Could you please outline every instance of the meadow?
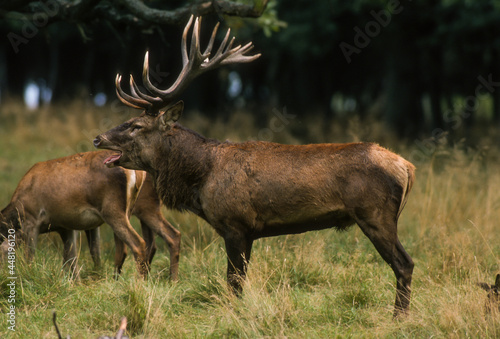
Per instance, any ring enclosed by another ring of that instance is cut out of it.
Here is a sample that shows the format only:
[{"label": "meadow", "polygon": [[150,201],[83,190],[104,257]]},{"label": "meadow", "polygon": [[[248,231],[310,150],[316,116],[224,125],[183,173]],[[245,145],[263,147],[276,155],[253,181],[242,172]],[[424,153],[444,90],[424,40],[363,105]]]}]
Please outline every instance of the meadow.
[{"label": "meadow", "polygon": [[[318,116],[304,121],[293,119],[283,128],[274,129],[247,113],[236,112],[227,120],[217,119],[213,122],[196,111],[188,111],[181,120],[183,124],[209,137],[239,141],[261,135],[279,142],[293,143],[322,142],[375,141],[414,162],[417,167],[417,181],[399,221],[399,238],[415,262],[410,316],[396,320],[392,318],[396,282],[392,271],[356,225],[344,233],[329,230],[257,240],[255,244],[242,298],[233,297],[226,287],[226,261],[223,242],[205,222],[191,214],[164,210],[165,217],[182,232],[182,241],[179,282],[168,281],[168,251],[161,239],[149,278],[145,281],[138,278],[131,256],[127,260],[121,277],[116,281],[113,276],[114,241],[107,224],[101,230],[104,268],[94,271],[84,235],[80,239],[80,279],[75,281],[62,267],[62,243],[57,235],[41,235],[34,262],[25,263],[22,247],[17,249],[14,274],[17,278],[15,332],[9,331],[7,320],[10,274],[5,262],[0,265],[0,338],[55,338],[56,334],[52,321],[52,312],[56,311],[61,332],[74,338],[92,338],[116,333],[122,315],[128,318],[128,334],[133,338],[302,338],[389,337],[500,338],[500,313],[485,314],[486,293],[476,285],[480,280],[493,284],[495,275],[500,272],[500,163],[497,130],[485,127],[475,133],[474,141],[451,142],[446,139],[399,142],[381,123],[362,121],[355,117],[338,122],[321,121]],[[28,111],[14,101],[0,105],[0,208],[6,206],[20,178],[36,162],[92,149],[91,141],[94,136],[137,113],[118,106],[96,108],[85,102],[74,102]],[[422,145],[426,145],[428,152],[422,152]]]}]

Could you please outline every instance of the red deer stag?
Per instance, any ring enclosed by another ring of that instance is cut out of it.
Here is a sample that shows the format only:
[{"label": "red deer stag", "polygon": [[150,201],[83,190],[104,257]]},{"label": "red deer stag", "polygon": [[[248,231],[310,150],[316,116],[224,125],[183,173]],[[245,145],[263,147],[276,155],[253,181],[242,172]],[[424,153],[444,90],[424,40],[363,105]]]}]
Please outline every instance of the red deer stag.
[{"label": "red deer stag", "polygon": [[206,71],[225,64],[249,62],[258,58],[259,54],[251,56],[243,55],[252,48],[252,44],[232,48],[232,41],[227,45],[229,31],[215,55],[210,58],[216,27],[205,52],[201,54],[199,39],[199,20],[195,20],[189,54],[187,50],[186,35],[192,24],[192,17],[184,30],[181,46],[183,62],[183,68],[178,78],[170,88],[161,90],[153,86],[149,79],[148,54],[144,62],[143,81],[150,94],[142,93],[131,76],[131,95],[125,93],[120,86],[120,75],[116,79],[117,94],[121,101],[132,107],[144,109],[142,114],[96,137],[94,143],[96,147],[115,151],[114,155],[106,160],[106,164],[144,170],[153,175],[160,197],[168,208],[192,211],[207,221],[225,241],[228,263],[227,275],[229,286],[238,294],[241,290],[254,239],[265,237],[297,233],[334,227],[340,231],[356,223],[371,241],[384,260],[391,266],[397,279],[395,314],[406,313],[409,308],[413,263],[398,239],[397,223],[414,181],[415,167],[403,158],[373,143],[291,145],[254,141],[240,143],[224,142],[206,138],[176,123],[183,111],[183,103],[174,100],[192,79]]},{"label": "red deer stag", "polygon": [[[134,254],[139,272],[145,277],[156,250],[153,230],[166,241],[170,252],[170,271],[171,279],[177,279],[180,244],[180,233],[163,218],[160,209],[160,200],[154,188],[152,178],[144,172],[125,169],[118,167],[110,169],[103,164],[104,160],[112,156],[113,152],[87,152],[35,164],[20,181],[8,206],[0,212],[0,240],[13,235],[11,229],[15,229],[17,234],[27,245],[27,255],[30,260],[33,256],[39,234],[55,231],[60,234],[64,244],[64,263],[69,264],[73,272],[76,266],[76,253],[75,230],[86,230],[90,251],[96,266],[100,266],[99,233],[98,227],[105,222],[114,230],[116,247],[115,258],[116,274],[120,273],[126,254],[124,243],[131,247]],[[144,241],[130,225],[129,220],[130,215],[136,215],[141,223]]]}]

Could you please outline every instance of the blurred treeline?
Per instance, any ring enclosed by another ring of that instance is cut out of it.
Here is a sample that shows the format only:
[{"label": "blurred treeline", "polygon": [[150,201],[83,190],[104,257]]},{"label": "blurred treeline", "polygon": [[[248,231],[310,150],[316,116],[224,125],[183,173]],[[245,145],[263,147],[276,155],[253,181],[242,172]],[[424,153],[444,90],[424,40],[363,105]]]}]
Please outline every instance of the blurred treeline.
[{"label": "blurred treeline", "polygon": [[[320,117],[341,119],[357,114],[360,118],[384,120],[398,136],[414,138],[419,135],[435,136],[446,130],[452,133],[480,124],[500,126],[500,1],[454,0],[355,0],[275,1],[270,2],[264,15],[258,19],[225,18],[226,25],[231,26],[238,42],[252,41],[263,56],[252,64],[224,68],[198,78],[183,97],[188,107],[198,109],[208,116],[229,116],[236,108],[243,108],[264,119],[275,108],[297,115],[301,119]],[[35,81],[51,89],[52,101],[62,102],[76,98],[91,98],[98,93],[105,93],[109,100],[114,99],[114,77],[117,72],[140,77],[144,52],[150,50],[150,63],[169,76],[162,80],[159,86],[168,87],[180,71],[180,38],[183,27],[153,25],[147,28],[113,24],[102,20],[83,24],[76,22],[55,22],[43,27],[26,43],[19,44],[17,53],[7,37],[10,31],[22,36],[25,23],[21,20],[1,20],[0,32],[3,37],[0,47],[0,86],[2,98],[21,97],[28,81]],[[159,8],[181,5],[187,1],[162,2],[149,0],[148,6]],[[207,35],[217,19],[217,14],[204,19],[203,29]],[[229,84],[236,86],[229,96]],[[241,89],[234,76],[241,78]]]}]

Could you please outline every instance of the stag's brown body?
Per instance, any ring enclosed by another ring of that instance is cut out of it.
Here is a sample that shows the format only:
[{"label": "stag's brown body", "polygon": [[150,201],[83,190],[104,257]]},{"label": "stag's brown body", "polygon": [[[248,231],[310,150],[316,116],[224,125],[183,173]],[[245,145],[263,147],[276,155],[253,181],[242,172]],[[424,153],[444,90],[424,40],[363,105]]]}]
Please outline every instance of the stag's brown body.
[{"label": "stag's brown body", "polygon": [[[163,237],[168,244],[171,255],[171,275],[174,280],[177,276],[179,254],[180,234],[163,217],[160,210],[160,202],[151,179],[147,177],[145,172],[124,169],[119,167],[111,169],[104,166],[103,161],[112,154],[105,152],[87,152],[35,164],[20,181],[8,206],[1,212],[2,224],[2,234],[5,238],[7,232],[6,227],[16,227],[19,235],[28,245],[27,256],[32,257],[39,234],[54,231],[59,233],[64,243],[64,262],[71,263],[74,269],[76,255],[75,230],[82,230],[86,231],[92,256],[96,265],[100,265],[99,252],[99,238],[98,227],[105,222],[111,226],[115,234],[116,249],[115,258],[115,265],[118,274],[127,254],[124,243],[131,247],[141,273],[146,275],[146,270],[154,255],[156,248],[153,231]],[[129,218],[133,214],[140,219],[145,242],[130,225]]]},{"label": "stag's brown body", "polygon": [[397,234],[397,221],[406,201],[414,180],[414,166],[403,158],[375,144],[369,143],[295,145],[285,145],[267,142],[223,143],[202,136],[166,118],[179,115],[183,105],[178,104],[157,117],[143,116],[131,120],[99,136],[95,141],[96,146],[118,151],[107,163],[137,169],[144,169],[153,176],[160,196],[168,208],[192,211],[206,220],[224,238],[228,257],[228,280],[236,292],[241,290],[240,276],[244,275],[254,239],[263,237],[317,230],[332,227],[342,230],[356,222],[397,276],[396,312],[408,309],[413,262],[400,243]]},{"label": "stag's brown body", "polygon": [[149,93],[143,92],[130,77],[130,95],[121,89],[121,76],[116,76],[117,97],[128,106],[144,109],[144,113],[98,136],[94,141],[95,147],[113,150],[117,153],[104,161],[109,165],[117,165],[132,169],[145,170],[153,176],[160,197],[169,208],[193,211],[210,223],[224,239],[228,258],[228,282],[236,292],[240,291],[254,240],[263,237],[316,230],[332,227],[343,230],[356,222],[395,273],[397,280],[395,314],[408,311],[413,262],[402,246],[397,235],[397,221],[406,201],[414,180],[414,166],[399,156],[375,144],[367,143],[303,145],[297,146],[255,141],[242,143],[220,142],[206,138],[176,123],[183,111],[183,103],[174,101],[191,80],[206,71],[224,64],[248,62],[256,59],[260,55],[243,55],[252,48],[251,43],[232,48],[228,32],[216,53],[210,56],[217,26],[205,51],[200,50],[200,22],[195,20],[191,41],[191,50],[187,51],[187,35],[193,21],[192,17],[185,28],[181,45],[183,68],[179,76],[170,88],[162,90],[153,86],[149,78],[148,53],[144,60],[143,83]]},{"label": "stag's brown body", "polygon": [[368,143],[306,145],[302,146],[286,145],[265,142],[225,143],[204,139],[176,124],[168,139],[172,146],[167,151],[157,147],[158,154],[163,154],[153,172],[157,171],[157,183],[162,199],[169,207],[179,209],[185,206],[192,209],[210,222],[223,237],[227,231],[226,224],[245,225],[237,232],[251,235],[255,238],[334,227],[342,229],[372,215],[377,211],[390,209],[392,222],[398,216],[413,182],[415,168],[402,158],[374,144]]}]

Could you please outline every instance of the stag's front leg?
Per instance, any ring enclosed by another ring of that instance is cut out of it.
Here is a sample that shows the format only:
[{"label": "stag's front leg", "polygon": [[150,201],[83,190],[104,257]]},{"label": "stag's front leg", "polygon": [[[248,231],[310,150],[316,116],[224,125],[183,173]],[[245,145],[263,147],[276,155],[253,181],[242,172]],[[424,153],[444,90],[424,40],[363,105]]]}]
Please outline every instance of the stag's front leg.
[{"label": "stag's front leg", "polygon": [[123,241],[114,234],[115,246],[115,253],[114,262],[115,270],[114,275],[116,280],[118,279],[120,274],[121,274],[122,268],[127,255],[127,249]]},{"label": "stag's front leg", "polygon": [[142,236],[146,243],[146,256],[148,263],[149,267],[150,265],[151,267],[152,261],[157,250],[157,247],[155,239],[155,235],[153,231],[149,226],[149,225],[144,222],[141,219],[141,224]]},{"label": "stag's front leg", "polygon": [[105,218],[106,223],[108,223],[111,227],[118,238],[130,247],[135,258],[137,269],[140,275],[144,278],[146,278],[148,274],[149,268],[146,257],[146,244],[145,242],[134,229],[124,214],[122,218],[116,218],[116,216],[112,216],[109,218]]},{"label": "stag's front leg", "polygon": [[159,213],[159,208],[156,212],[142,213],[138,216],[141,221],[141,225],[144,239],[145,239],[147,247],[149,260],[149,264],[151,264],[156,248],[153,231],[155,232],[163,238],[167,244],[170,254],[170,279],[174,281],[178,278],[179,255],[180,249],[181,236],[180,232],[176,229],[166,220]]},{"label": "stag's front leg", "polygon": [[165,231],[161,234],[168,246],[170,255],[170,276],[173,281],[177,280],[178,278],[179,263],[181,240],[181,233],[175,228],[166,220],[162,219],[163,228],[161,229]]},{"label": "stag's front leg", "polygon": [[253,240],[244,235],[234,235],[232,234],[224,237],[227,255],[228,259],[227,278],[228,285],[232,292],[239,296],[242,291],[242,284],[246,276],[246,272],[251,253],[251,251]]}]

